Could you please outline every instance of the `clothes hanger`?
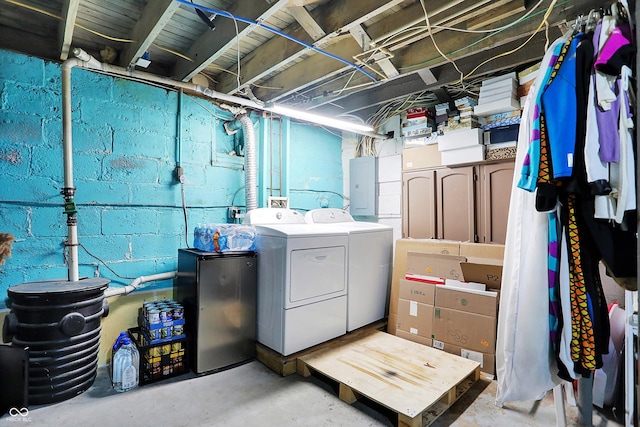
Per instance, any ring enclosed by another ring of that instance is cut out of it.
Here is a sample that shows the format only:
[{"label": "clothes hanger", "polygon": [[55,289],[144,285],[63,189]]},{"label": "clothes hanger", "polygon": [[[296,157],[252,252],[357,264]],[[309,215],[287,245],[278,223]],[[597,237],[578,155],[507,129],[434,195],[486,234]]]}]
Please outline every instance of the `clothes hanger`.
[{"label": "clothes hanger", "polygon": [[585,31],[590,32],[594,31],[600,18],[600,13],[594,9],[592,9],[589,13],[587,19],[585,27]]}]

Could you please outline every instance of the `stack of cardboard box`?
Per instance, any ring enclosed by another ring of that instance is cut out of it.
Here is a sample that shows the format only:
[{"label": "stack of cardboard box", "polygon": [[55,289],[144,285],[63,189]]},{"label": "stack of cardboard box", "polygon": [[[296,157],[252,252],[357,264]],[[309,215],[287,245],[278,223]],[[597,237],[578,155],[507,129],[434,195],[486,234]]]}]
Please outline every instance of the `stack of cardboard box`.
[{"label": "stack of cardboard box", "polygon": [[516,110],[520,110],[520,104],[517,91],[518,84],[515,71],[511,73],[485,80],[482,83],[479,96],[478,105],[474,107],[474,112],[477,116],[482,117],[492,114],[502,112]]},{"label": "stack of cardboard box", "polygon": [[[408,242],[404,239],[398,241],[396,248],[396,262],[394,266],[394,279],[392,286],[392,298],[396,299],[390,303],[390,332],[406,339],[443,350],[481,363],[481,370],[488,375],[495,375],[495,345],[500,281],[503,245],[485,245],[469,243],[457,243],[457,252],[453,243],[429,240]],[[427,252],[437,250],[442,244],[446,245],[447,254]],[[395,270],[402,265],[404,275]]]}]

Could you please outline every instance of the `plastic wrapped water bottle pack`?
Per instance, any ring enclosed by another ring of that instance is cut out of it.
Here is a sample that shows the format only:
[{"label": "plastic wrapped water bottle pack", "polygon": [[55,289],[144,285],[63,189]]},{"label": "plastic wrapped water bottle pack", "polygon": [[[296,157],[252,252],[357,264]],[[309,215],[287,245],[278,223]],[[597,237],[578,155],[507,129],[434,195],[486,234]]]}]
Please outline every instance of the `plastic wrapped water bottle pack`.
[{"label": "plastic wrapped water bottle pack", "polygon": [[198,224],[194,231],[194,247],[201,250],[208,252],[245,251],[255,250],[255,246],[256,232],[254,227],[250,225],[240,224]]}]

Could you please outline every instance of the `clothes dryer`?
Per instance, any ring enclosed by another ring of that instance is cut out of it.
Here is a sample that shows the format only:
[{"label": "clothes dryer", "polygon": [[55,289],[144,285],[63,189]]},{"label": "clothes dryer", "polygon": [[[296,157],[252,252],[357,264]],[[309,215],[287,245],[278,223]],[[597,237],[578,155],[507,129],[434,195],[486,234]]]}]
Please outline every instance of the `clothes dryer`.
[{"label": "clothes dryer", "polygon": [[348,279],[347,316],[347,330],[351,331],[381,319],[385,316],[389,299],[392,265],[393,239],[393,227],[377,223],[355,221],[349,213],[340,209],[326,208],[312,210],[306,213],[305,218],[309,223],[328,225],[340,230],[347,230],[349,235]]},{"label": "clothes dryer", "polygon": [[248,211],[244,222],[256,227],[256,249],[258,253],[258,295],[257,338],[260,343],[284,355],[288,355],[342,335],[346,334],[347,300],[347,276],[348,234],[345,230],[321,224],[307,224],[302,214],[290,209],[261,208]]}]

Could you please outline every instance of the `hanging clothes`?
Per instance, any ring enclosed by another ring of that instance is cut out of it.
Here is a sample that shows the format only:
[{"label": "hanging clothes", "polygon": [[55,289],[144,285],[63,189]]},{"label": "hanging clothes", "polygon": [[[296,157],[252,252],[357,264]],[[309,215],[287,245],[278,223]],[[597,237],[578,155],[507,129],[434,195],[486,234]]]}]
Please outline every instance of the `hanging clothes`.
[{"label": "hanging clothes", "polygon": [[[555,360],[550,349],[550,330],[547,315],[549,307],[549,290],[546,281],[540,279],[547,276],[548,222],[546,214],[538,212],[535,208],[535,193],[521,190],[517,185],[520,176],[516,172],[513,183],[508,217],[497,333],[496,354],[496,368],[497,384],[496,405],[501,406],[507,401],[534,400],[540,399],[561,380],[555,373]],[[541,70],[525,103],[518,138],[516,164],[523,164],[529,147],[533,117],[536,87],[544,78],[545,70]],[[544,63],[548,63],[549,57],[545,56]]]},{"label": "hanging clothes", "polygon": [[[599,25],[594,33],[575,32],[557,39],[546,52],[533,87],[527,97],[520,126],[516,162],[522,168],[514,176],[506,237],[496,351],[497,384],[496,405],[502,405],[505,401],[539,399],[563,379],[570,380],[589,376],[602,365],[602,355],[608,352],[609,327],[606,301],[599,274],[599,262],[610,263],[622,274],[636,274],[635,250],[637,243],[635,235],[597,217],[599,197],[607,197],[607,211],[611,219],[626,218],[635,208],[635,186],[627,182],[634,177],[633,158],[631,106],[622,81],[629,74],[622,64],[630,57],[628,48],[635,49],[625,30],[617,27],[613,19]],[[633,267],[627,268],[616,260],[622,250],[628,255],[621,257]],[[613,86],[606,72],[619,69]],[[617,151],[610,132],[612,125],[619,142]],[[605,82],[596,78],[596,72],[603,73]],[[619,162],[610,161],[618,155]],[[611,114],[617,115],[612,124]],[[619,186],[626,189],[619,194]]]}]

